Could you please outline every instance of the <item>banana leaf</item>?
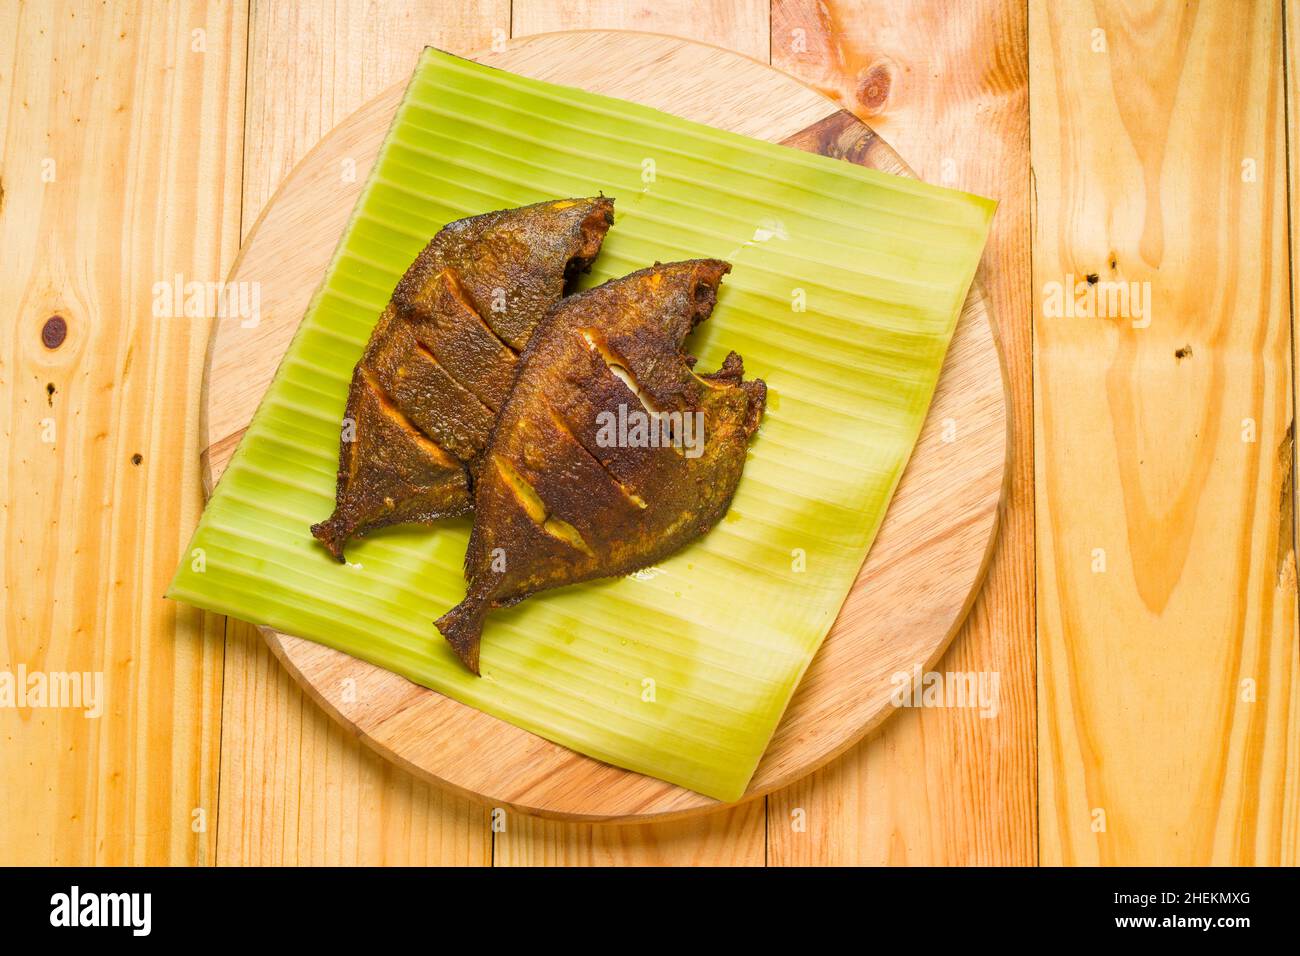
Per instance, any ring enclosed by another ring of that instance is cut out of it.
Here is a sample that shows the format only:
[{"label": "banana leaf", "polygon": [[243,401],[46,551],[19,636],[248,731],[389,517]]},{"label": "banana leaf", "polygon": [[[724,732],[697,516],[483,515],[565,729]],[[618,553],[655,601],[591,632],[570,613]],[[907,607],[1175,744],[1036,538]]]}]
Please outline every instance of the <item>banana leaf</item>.
[{"label": "banana leaf", "polygon": [[[338,251],[250,427],[207,506],[191,545],[206,553],[201,572],[186,558],[167,596],[335,647],[587,755],[728,801],[740,798],[798,682],[856,578],[917,438],[956,322],[986,241],[994,202],[721,131],[629,102],[520,77],[430,49],[423,54]],[[769,407],[729,514],[711,533],[648,573],[555,591],[495,615],[483,639],[481,680],[466,672],[431,624],[464,594],[462,566],[469,522],[376,534],[351,545],[348,565],[335,564],[307,530],[332,509],[338,437],[352,369],[398,279],[429,237],[448,221],[489,210],[600,192],[616,198],[616,220],[586,286],[660,261],[714,256],[734,263],[713,316],[687,341],[703,370],[716,368],[731,348],[770,386]]]}]

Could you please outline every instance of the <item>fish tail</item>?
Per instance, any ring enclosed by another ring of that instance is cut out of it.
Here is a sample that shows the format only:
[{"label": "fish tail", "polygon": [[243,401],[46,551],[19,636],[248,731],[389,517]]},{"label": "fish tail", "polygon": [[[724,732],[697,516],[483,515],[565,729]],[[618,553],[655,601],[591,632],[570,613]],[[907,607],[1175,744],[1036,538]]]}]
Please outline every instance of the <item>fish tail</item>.
[{"label": "fish tail", "polygon": [[491,610],[492,604],[487,592],[471,591],[462,602],[435,621],[435,625],[467,668],[479,676],[479,654],[482,630],[487,613]]},{"label": "fish tail", "polygon": [[352,523],[343,520],[337,511],[330,518],[323,522],[311,526],[311,534],[322,542],[334,559],[341,563],[345,563],[344,546],[354,530]]}]

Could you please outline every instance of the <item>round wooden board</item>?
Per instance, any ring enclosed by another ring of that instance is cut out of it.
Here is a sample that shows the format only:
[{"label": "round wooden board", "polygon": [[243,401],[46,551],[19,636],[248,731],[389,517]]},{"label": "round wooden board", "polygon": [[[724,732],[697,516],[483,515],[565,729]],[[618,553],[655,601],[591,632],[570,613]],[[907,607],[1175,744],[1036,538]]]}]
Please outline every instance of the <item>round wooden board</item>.
[{"label": "round wooden board", "polygon": [[[746,799],[789,784],[849,748],[891,714],[892,674],[935,665],[974,599],[995,537],[1008,446],[1003,371],[978,282],[964,307],[924,430],[870,554],[833,627],[798,688],[751,782]],[[329,648],[264,629],[269,645],[312,697],[380,753],[427,779],[496,805],[557,818],[633,822],[716,808],[717,801],[662,781],[603,764]],[[251,330],[225,321],[214,330],[204,391],[204,472],[210,490],[235,449],[327,267],[402,95],[397,86],[364,106],[327,135],[289,175],[253,227],[229,278],[232,283],[253,275],[262,280],[261,323]],[[690,119],[888,171],[911,175],[903,161],[867,127],[819,93],[771,67],[727,50],[658,35],[617,31],[592,31],[529,36],[476,59],[517,73],[634,100]],[[342,700],[343,678],[356,681],[355,703]],[[344,182],[339,172],[349,160],[357,165],[354,181]]]}]

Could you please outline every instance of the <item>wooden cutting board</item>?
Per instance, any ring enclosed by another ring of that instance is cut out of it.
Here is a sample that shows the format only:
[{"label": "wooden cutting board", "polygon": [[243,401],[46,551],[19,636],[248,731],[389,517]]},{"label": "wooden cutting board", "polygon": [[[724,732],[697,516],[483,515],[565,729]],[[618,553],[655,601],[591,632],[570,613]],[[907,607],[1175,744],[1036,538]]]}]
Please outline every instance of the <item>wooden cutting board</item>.
[{"label": "wooden cutting board", "polygon": [[[863,570],[776,731],[747,791],[746,799],[790,783],[852,746],[892,713],[893,674],[933,667],[958,628],[981,581],[995,536],[1008,444],[1003,376],[983,294],[976,282],[964,307],[923,432]],[[680,787],[598,762],[335,650],[263,628],[272,650],[316,701],[380,753],[426,778],[492,804],[558,818],[632,822],[716,808],[718,802]],[[236,448],[328,265],[401,98],[402,87],[394,87],[360,109],[327,135],[290,173],[250,231],[228,281],[261,281],[261,322],[251,330],[222,320],[214,330],[203,394],[203,469],[209,492]],[[517,73],[636,101],[700,122],[898,174],[912,175],[902,160],[865,125],[814,90],[769,66],[730,51],[669,37],[620,31],[589,31],[524,37],[474,59]]]}]

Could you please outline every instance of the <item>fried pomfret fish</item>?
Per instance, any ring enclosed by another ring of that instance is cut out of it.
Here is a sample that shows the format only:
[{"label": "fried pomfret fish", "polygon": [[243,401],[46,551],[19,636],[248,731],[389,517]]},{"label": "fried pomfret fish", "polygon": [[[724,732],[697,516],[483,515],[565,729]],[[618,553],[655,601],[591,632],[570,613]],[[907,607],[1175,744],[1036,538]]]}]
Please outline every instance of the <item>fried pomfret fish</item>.
[{"label": "fried pomfret fish", "polygon": [[448,224],[434,236],[400,280],[355,369],[346,406],[333,515],[310,529],[339,562],[348,539],[384,526],[402,523],[428,524],[470,510],[472,475],[515,376],[519,353],[548,309],[560,300],[573,276],[591,265],[613,220],[613,201],[604,197],[552,201],[470,217]]},{"label": "fried pomfret fish", "polygon": [[725,514],[740,479],[750,439],[763,415],[767,389],[761,380],[744,381],[742,358],[732,351],[716,373],[699,375],[681,345],[692,328],[711,314],[727,262],[704,259],[656,265],[560,301],[527,348],[513,390],[500,413],[475,483],[475,520],[466,557],[467,597],[435,623],[467,667],[477,674],[483,621],[493,608],[511,605],[538,592],[591,579],[628,574],[658,562],[705,533]]}]

